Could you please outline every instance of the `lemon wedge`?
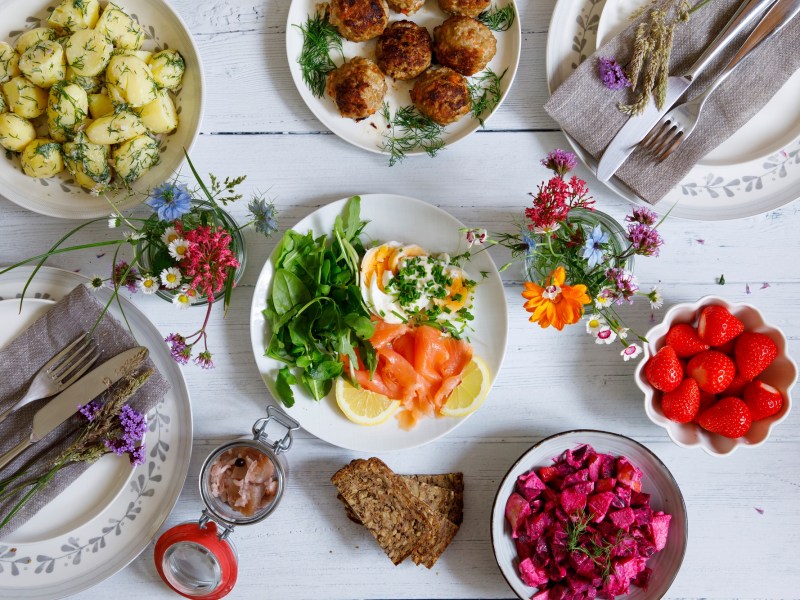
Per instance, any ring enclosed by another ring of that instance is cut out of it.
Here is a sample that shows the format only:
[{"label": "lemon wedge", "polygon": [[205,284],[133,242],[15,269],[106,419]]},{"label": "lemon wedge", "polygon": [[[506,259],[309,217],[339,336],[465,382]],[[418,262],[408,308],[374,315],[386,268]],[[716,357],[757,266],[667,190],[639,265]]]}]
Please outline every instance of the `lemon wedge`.
[{"label": "lemon wedge", "polygon": [[472,362],[466,368],[461,382],[452,393],[440,411],[442,415],[456,417],[463,417],[477,410],[483,403],[488,393],[491,382],[490,370],[483,360],[474,355]]},{"label": "lemon wedge", "polygon": [[362,388],[357,388],[341,377],[336,382],[335,393],[338,406],[349,420],[360,425],[369,426],[379,425],[384,422],[395,413],[400,406],[400,401],[393,400],[381,394]]}]

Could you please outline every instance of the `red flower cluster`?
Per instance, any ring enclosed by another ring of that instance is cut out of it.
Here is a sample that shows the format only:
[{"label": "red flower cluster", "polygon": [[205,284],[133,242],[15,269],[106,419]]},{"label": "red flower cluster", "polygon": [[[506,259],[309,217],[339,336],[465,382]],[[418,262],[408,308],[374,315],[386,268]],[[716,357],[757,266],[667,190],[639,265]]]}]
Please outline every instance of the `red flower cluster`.
[{"label": "red flower cluster", "polygon": [[533,195],[533,206],[525,209],[525,215],[530,221],[529,228],[541,232],[552,229],[567,218],[570,211],[575,208],[585,208],[593,210],[594,201],[588,194],[588,188],[586,182],[574,176],[568,182],[559,176],[551,178],[546,184],[540,184],[537,193]]},{"label": "red flower cluster", "polygon": [[180,263],[181,270],[185,277],[192,279],[190,286],[204,295],[213,303],[215,294],[220,292],[224,287],[229,268],[238,268],[240,264],[230,247],[232,239],[229,233],[221,227],[217,227],[214,231],[210,226],[199,226],[189,231],[181,231],[180,224],[176,222],[176,230],[188,241],[189,251]]}]

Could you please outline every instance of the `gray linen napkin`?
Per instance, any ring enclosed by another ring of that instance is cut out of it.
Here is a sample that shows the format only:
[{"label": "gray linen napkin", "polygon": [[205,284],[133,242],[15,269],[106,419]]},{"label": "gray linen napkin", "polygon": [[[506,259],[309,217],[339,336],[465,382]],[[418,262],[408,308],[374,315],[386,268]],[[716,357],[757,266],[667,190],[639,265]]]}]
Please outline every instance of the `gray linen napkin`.
[{"label": "gray linen napkin", "polygon": [[[24,392],[36,372],[62,348],[92,327],[102,312],[103,306],[83,285],[79,285],[30,327],[0,352],[0,409],[13,405]],[[77,415],[60,426],[44,439],[33,446],[0,472],[0,477],[9,476],[25,465],[36,461],[35,474],[44,473],[50,464],[68,445],[82,418]],[[74,464],[60,471],[47,487],[35,496],[0,532],[0,540],[23,524],[60,493],[89,466],[84,464]],[[138,345],[130,332],[108,313],[98,326],[94,335],[101,353],[98,365],[117,354]],[[0,425],[0,453],[7,451],[29,434],[33,415],[49,399],[42,399],[22,408],[11,415]],[[157,370],[130,400],[131,406],[145,414],[157,404],[170,388],[170,384]],[[19,498],[0,502],[0,519],[7,515]],[[155,368],[149,358],[143,367]]]},{"label": "gray linen napkin", "polygon": [[[636,151],[617,172],[617,176],[641,197],[651,203],[656,203],[678,184],[700,159],[733,134],[763,107],[800,66],[800,17],[746,59],[709,99],[695,131],[667,160],[658,165],[647,153]],[[605,88],[597,75],[598,57],[615,57],[622,66],[628,63],[636,28],[642,17],[588,58],[555,92],[545,106],[545,110],[591,155],[598,159],[628,118],[617,109],[618,103],[628,103],[632,97],[630,90],[611,91]],[[679,26],[676,32],[670,68],[670,75],[681,75],[689,68],[732,16],[743,0],[715,0],[693,14],[690,22]],[[744,34],[720,57],[692,87],[688,98],[698,95],[732,57],[745,38]]]}]

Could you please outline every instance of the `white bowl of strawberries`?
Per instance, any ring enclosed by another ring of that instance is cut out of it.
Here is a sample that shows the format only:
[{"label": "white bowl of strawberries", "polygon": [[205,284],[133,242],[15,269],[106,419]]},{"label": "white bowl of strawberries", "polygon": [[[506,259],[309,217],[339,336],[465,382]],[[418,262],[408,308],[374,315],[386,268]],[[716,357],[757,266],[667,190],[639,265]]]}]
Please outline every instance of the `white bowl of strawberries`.
[{"label": "white bowl of strawberries", "polygon": [[791,407],[791,390],[797,380],[797,364],[788,356],[786,340],[780,329],[765,322],[760,312],[752,305],[731,303],[720,297],[706,296],[696,302],[678,304],[670,309],[661,323],[647,333],[646,357],[638,366],[635,373],[636,382],[645,395],[645,410],[651,421],[664,428],[675,443],[685,447],[699,446],[712,456],[727,456],[740,446],[755,447],[765,442],[774,426],[785,419]]}]

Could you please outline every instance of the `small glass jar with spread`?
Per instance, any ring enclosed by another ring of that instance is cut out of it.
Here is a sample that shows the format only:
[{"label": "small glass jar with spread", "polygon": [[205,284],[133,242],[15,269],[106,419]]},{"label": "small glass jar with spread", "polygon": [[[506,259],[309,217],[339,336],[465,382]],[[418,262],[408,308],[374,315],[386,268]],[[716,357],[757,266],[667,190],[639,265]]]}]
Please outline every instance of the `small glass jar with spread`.
[{"label": "small glass jar with spread", "polygon": [[[233,589],[238,575],[238,558],[234,544],[229,538],[235,527],[254,524],[266,519],[277,507],[285,490],[289,467],[284,455],[292,446],[292,432],[299,428],[299,424],[276,407],[268,406],[266,417],[258,420],[253,426],[253,435],[229,442],[215,449],[206,459],[201,469],[199,480],[200,495],[205,506],[199,520],[182,523],[168,530],[160,536],[155,546],[154,559],[159,575],[172,590],[185,597],[216,600],[225,596]],[[268,435],[267,428],[280,430],[274,439]]]}]

